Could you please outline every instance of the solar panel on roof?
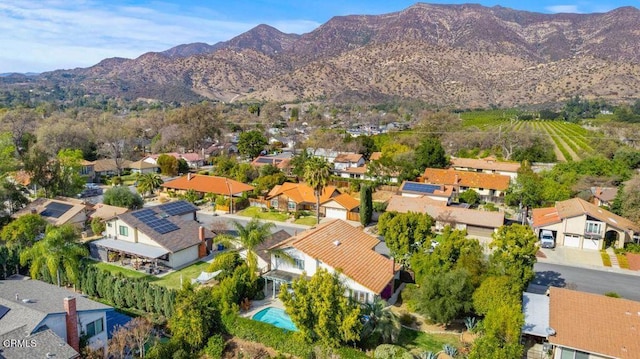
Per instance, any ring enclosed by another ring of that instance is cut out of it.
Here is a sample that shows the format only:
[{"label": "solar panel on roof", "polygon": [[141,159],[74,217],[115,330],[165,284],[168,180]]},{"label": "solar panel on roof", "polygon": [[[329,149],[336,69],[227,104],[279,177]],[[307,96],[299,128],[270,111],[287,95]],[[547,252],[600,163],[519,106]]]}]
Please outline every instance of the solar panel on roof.
[{"label": "solar panel on roof", "polygon": [[[173,223],[164,218],[158,218],[156,212],[150,209],[144,209],[139,211],[133,212],[132,215],[137,218],[147,226],[153,230],[161,234],[165,234],[179,229],[179,227]],[[184,205],[188,206],[188,203],[182,202],[171,202],[176,204],[173,207],[169,206],[169,210],[165,208],[162,209],[168,212],[171,210],[181,212]]]},{"label": "solar panel on roof", "polygon": [[74,206],[72,205],[62,203],[52,202],[46,206],[44,211],[42,213],[41,211],[41,216],[49,217],[54,218],[58,218],[68,211],[70,209]]},{"label": "solar panel on roof", "polygon": [[141,209],[143,210],[136,211],[132,213],[133,216],[144,222],[145,220],[151,217],[155,217],[155,213],[153,210],[149,209]]},{"label": "solar panel on roof", "polygon": [[6,307],[7,306],[0,305],[0,319],[10,311],[10,308]]},{"label": "solar panel on roof", "polygon": [[172,202],[165,204],[161,205],[160,208],[162,210],[170,216],[179,215],[195,211],[194,210],[194,206],[189,203],[184,201],[178,201],[176,202]]},{"label": "solar panel on roof", "polygon": [[437,185],[427,184],[415,182],[406,182],[404,186],[403,185],[403,190],[408,191],[424,193],[433,193],[438,190],[441,190],[441,186]]},{"label": "solar panel on roof", "polygon": [[273,163],[273,159],[271,158],[258,158],[257,161],[257,163],[264,163],[266,164]]}]

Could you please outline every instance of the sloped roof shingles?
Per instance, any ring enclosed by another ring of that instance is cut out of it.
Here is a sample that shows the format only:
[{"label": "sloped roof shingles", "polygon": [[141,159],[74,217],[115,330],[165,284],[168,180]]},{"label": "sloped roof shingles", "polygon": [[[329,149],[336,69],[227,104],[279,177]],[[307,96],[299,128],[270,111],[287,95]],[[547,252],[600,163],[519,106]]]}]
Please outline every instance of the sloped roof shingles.
[{"label": "sloped roof shingles", "polygon": [[473,188],[480,188],[504,191],[508,188],[510,181],[510,177],[505,175],[465,171],[460,171],[452,169],[441,169],[427,168],[423,175],[424,182],[427,183],[449,185],[456,185]]},{"label": "sloped roof shingles", "polygon": [[[279,186],[275,186],[268,194],[266,199],[269,199],[280,195],[284,195],[296,203],[301,203],[305,202],[310,203],[316,203],[316,197],[313,188],[303,183],[296,183],[286,182]],[[338,190],[335,186],[325,186],[320,198],[320,203],[323,203],[332,198],[333,194]]]},{"label": "sloped roof shingles", "polygon": [[189,174],[163,184],[162,187],[180,190],[189,190],[191,189],[197,192],[208,193],[212,193],[222,195],[228,195],[231,193],[236,194],[251,191],[255,188],[254,187],[234,180],[223,177],[193,174]]}]

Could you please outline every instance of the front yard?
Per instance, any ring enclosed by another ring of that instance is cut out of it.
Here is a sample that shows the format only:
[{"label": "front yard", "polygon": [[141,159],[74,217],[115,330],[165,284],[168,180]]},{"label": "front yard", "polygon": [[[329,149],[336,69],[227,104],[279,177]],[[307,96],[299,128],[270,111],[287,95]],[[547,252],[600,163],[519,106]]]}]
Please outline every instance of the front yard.
[{"label": "front yard", "polygon": [[270,220],[283,222],[290,218],[290,216],[288,213],[284,213],[273,211],[264,211],[259,207],[249,207],[237,213],[237,215],[248,217],[261,219],[266,220]]}]

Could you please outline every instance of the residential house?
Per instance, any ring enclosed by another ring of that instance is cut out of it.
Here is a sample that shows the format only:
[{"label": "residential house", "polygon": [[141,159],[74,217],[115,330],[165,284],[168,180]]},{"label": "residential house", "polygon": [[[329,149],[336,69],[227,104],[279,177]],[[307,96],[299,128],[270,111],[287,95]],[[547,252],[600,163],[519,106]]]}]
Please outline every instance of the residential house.
[{"label": "residential house", "polygon": [[[261,274],[267,272],[271,270],[271,251],[268,249],[277,245],[290,238],[291,234],[284,230],[280,230],[273,233],[263,242],[259,244],[254,248],[257,258],[256,257],[258,270]],[[246,258],[247,252],[244,248],[238,253],[242,258]]]},{"label": "residential house", "polygon": [[281,283],[289,283],[304,273],[308,276],[312,276],[320,269],[324,269],[331,273],[339,272],[343,282],[347,289],[347,295],[362,303],[372,303],[377,297],[394,302],[403,285],[396,287],[394,281],[399,277],[398,273],[400,268],[394,261],[376,252],[374,248],[380,241],[376,238],[364,232],[361,227],[355,227],[344,221],[335,219],[319,225],[290,238],[270,248],[272,250],[279,250],[288,254],[293,259],[293,263],[280,257],[274,252],[271,256],[271,270],[262,276],[267,280],[273,282],[273,296]]},{"label": "residential house", "polygon": [[255,187],[224,177],[204,175],[188,173],[186,175],[170,181],[163,183],[162,186],[165,195],[169,193],[180,194],[184,194],[190,190],[197,192],[201,197],[208,194],[213,195],[223,196],[229,199],[232,205],[229,209],[233,212],[236,206],[233,202],[233,198],[242,196],[243,193],[253,191]]},{"label": "residential house", "polygon": [[198,208],[186,201],[175,201],[118,215],[106,222],[106,237],[90,243],[92,257],[105,261],[110,261],[109,252],[117,253],[121,257],[146,260],[172,268],[179,268],[206,256],[211,248],[213,233],[203,227],[197,222],[196,213]]},{"label": "residential house", "polygon": [[471,189],[477,192],[483,200],[491,202],[502,202],[504,199],[504,194],[508,188],[510,183],[511,177],[505,175],[490,173],[464,171],[460,171],[453,169],[441,169],[427,168],[422,177],[422,182],[431,184],[435,184],[449,186],[453,186],[454,197],[465,191]]},{"label": "residential house", "polygon": [[491,240],[493,235],[504,223],[504,212],[490,212],[451,206],[445,206],[441,204],[434,204],[434,200],[427,197],[410,197],[395,195],[389,199],[386,211],[395,211],[401,213],[407,213],[412,212],[429,214],[435,221],[434,229],[439,233],[446,226],[451,226],[453,229],[466,230],[469,237],[476,238],[483,242],[487,242]]},{"label": "residential house", "polygon": [[306,150],[308,154],[313,155],[311,156],[322,158],[328,162],[333,163],[335,159],[341,152],[335,150],[322,148],[307,148]]},{"label": "residential house", "polygon": [[89,205],[88,210],[88,216],[90,220],[95,218],[99,218],[104,221],[111,219],[125,213],[129,211],[129,209],[125,207],[121,207],[108,205],[101,203]]},{"label": "residential house", "polygon": [[95,166],[94,162],[85,160],[83,159],[81,163],[80,175],[86,177],[88,180],[88,182],[92,182],[95,180],[96,176],[95,170]]},{"label": "residential house", "polygon": [[[276,185],[267,195],[265,199],[270,202],[271,207],[279,210],[292,212],[300,210],[315,210],[317,204],[317,200],[314,189],[306,184],[302,183],[296,183],[286,182],[281,185]],[[338,196],[340,193],[335,186],[325,186],[321,194],[320,199],[321,204],[334,197]]]},{"label": "residential house", "polygon": [[88,345],[94,349],[107,348],[108,334],[107,312],[113,310],[113,308],[85,297],[67,289],[36,280],[15,280],[0,280],[0,343],[14,340],[24,345],[1,345],[0,350],[0,358],[80,358],[80,338],[84,336],[88,337]]},{"label": "residential house", "polygon": [[498,174],[508,176],[514,181],[517,177],[518,171],[521,166],[518,162],[499,161],[494,157],[488,157],[480,159],[462,158],[458,158],[452,157],[450,160],[452,168],[459,171],[466,171]]},{"label": "residential house", "polygon": [[338,173],[344,171],[349,168],[355,168],[364,166],[365,162],[364,158],[362,154],[352,153],[340,153],[334,158],[333,163],[334,167],[334,171]]},{"label": "residential house", "polygon": [[293,156],[293,154],[288,152],[272,155],[262,155],[255,158],[251,163],[253,167],[259,168],[268,165],[272,165],[280,170],[287,176],[291,176],[292,174],[291,160]]},{"label": "residential house", "polygon": [[614,188],[608,187],[592,187],[591,192],[593,196],[593,202],[596,206],[603,207],[611,207],[612,204],[616,197],[618,192],[618,188],[612,187]]},{"label": "residential house", "polygon": [[[192,153],[182,153],[173,152],[169,153],[164,154],[174,157],[178,160],[182,159],[185,160],[189,167],[195,169],[202,167],[204,164],[204,155],[199,154],[191,152]],[[153,154],[145,157],[142,161],[156,165],[158,164],[157,161],[158,157],[163,154]]]},{"label": "residential house", "polygon": [[348,194],[340,194],[334,197],[321,204],[321,208],[324,209],[325,217],[328,218],[332,218],[344,220],[359,221],[360,217],[359,211],[360,207],[360,202]]},{"label": "residential house", "polygon": [[114,176],[119,174],[119,170],[121,171],[126,168],[131,164],[131,161],[123,159],[118,159],[117,161],[113,159],[100,159],[93,162],[94,176],[95,180],[99,182],[100,177],[104,176],[109,177]]},{"label": "residential house", "polygon": [[150,163],[143,160],[137,160],[139,161],[132,162],[126,167],[131,170],[132,173],[143,174],[154,173],[158,173],[159,171],[159,166],[156,164]]},{"label": "residential house", "polygon": [[421,183],[420,182],[404,181],[399,188],[401,195],[405,197],[427,197],[433,200],[443,202],[443,205],[450,205],[453,192],[453,186],[437,185]]},{"label": "residential house", "polygon": [[640,327],[640,302],[624,299],[560,288],[553,287],[549,289],[549,329],[548,341],[554,348],[553,359],[573,358],[578,359],[603,359],[608,358],[631,359],[640,358],[640,342],[638,334]]},{"label": "residential house", "polygon": [[26,207],[12,215],[13,218],[18,218],[27,214],[38,214],[49,223],[53,225],[58,226],[65,224],[71,224],[81,229],[83,228],[88,218],[87,214],[88,210],[87,205],[82,201],[75,199],[63,197],[58,197],[54,199],[39,198],[29,203]]},{"label": "residential house", "polygon": [[585,249],[599,250],[611,245],[621,249],[627,242],[638,242],[638,235],[640,235],[640,226],[633,222],[579,198],[574,198],[565,201],[557,202],[554,207],[541,208],[533,209],[533,230],[539,235],[541,230],[549,230],[553,233],[557,246],[564,246]]}]

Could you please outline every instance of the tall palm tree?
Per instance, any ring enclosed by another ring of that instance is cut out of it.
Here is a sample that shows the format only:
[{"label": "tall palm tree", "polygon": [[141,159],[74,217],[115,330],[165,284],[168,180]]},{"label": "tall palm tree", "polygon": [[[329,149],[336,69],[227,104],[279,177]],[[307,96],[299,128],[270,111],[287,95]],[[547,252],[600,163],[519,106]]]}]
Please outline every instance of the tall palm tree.
[{"label": "tall palm tree", "polygon": [[76,283],[79,272],[80,260],[84,257],[88,255],[88,250],[81,244],[77,242],[78,236],[75,228],[71,225],[64,225],[59,227],[49,226],[46,231],[44,238],[25,250],[20,255],[20,261],[23,266],[30,262],[30,273],[31,277],[36,278],[43,270],[47,270],[50,276],[57,278],[58,287],[61,285],[61,270],[63,270],[66,277],[71,283]]},{"label": "tall palm tree", "polygon": [[327,161],[322,158],[317,157],[313,157],[307,160],[305,164],[303,177],[305,182],[314,190],[316,198],[316,223],[319,223],[320,203],[320,198],[324,189],[327,184],[331,174],[332,167]]},{"label": "tall palm tree", "polygon": [[365,318],[365,322],[363,328],[363,337],[378,333],[384,343],[395,343],[398,339],[401,329],[401,324],[397,315],[391,311],[391,306],[386,306],[386,302],[378,298],[377,297],[373,303],[366,303],[361,313]]},{"label": "tall palm tree", "polygon": [[271,230],[275,225],[271,222],[260,222],[257,218],[253,218],[244,226],[237,221],[233,221],[233,224],[237,231],[239,240],[242,246],[247,251],[246,258],[247,264],[250,270],[251,275],[254,276],[257,269],[257,254],[255,250],[256,247],[261,244],[271,236]]},{"label": "tall palm tree", "polygon": [[164,182],[158,174],[154,173],[146,173],[138,177],[137,191],[143,195],[148,194],[152,195]]}]

